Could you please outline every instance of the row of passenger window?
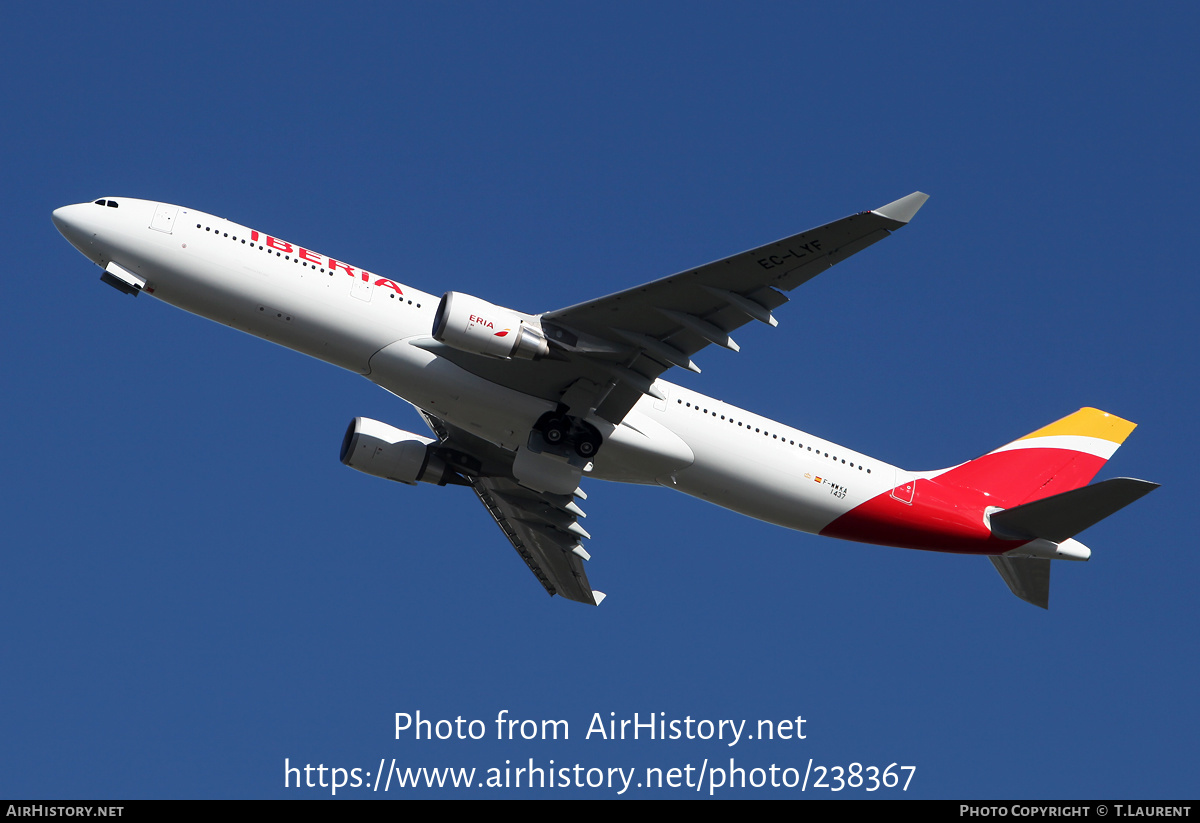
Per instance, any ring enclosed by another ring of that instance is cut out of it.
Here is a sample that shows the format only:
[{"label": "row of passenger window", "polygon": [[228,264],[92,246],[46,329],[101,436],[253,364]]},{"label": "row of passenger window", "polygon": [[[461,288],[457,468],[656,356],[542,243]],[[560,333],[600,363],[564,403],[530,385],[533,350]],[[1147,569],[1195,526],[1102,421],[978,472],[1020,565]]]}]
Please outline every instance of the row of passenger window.
[{"label": "row of passenger window", "polygon": [[[276,257],[282,257],[295,263],[300,263],[305,267],[310,267],[314,269],[319,269],[320,273],[327,273],[332,277],[334,273],[332,270],[327,271],[325,267],[319,267],[315,262],[310,265],[309,261],[302,261],[298,256],[286,255],[282,252],[267,248],[262,245],[257,245],[251,241],[249,247],[267,251],[268,257],[273,251]],[[215,231],[210,227],[205,227],[200,224],[196,224],[197,229],[203,228],[217,236],[222,236],[245,245],[248,241],[244,238],[240,240],[226,232]],[[397,299],[398,295],[393,292],[389,292],[389,298]],[[412,300],[408,298],[407,305],[414,305]],[[399,297],[401,304],[405,302],[404,297]],[[418,303],[414,306],[419,309],[422,305]]]},{"label": "row of passenger window", "polygon": [[[840,461],[843,464],[847,464],[847,459],[837,457],[836,455],[832,456],[827,452],[820,451],[820,448],[814,450],[812,446],[805,447],[793,440],[788,440],[786,437],[782,438],[777,434],[773,434],[762,430],[758,427],[754,427],[754,432],[759,433],[785,444],[797,447],[812,452],[817,456],[821,456],[831,459],[836,462]],[[686,407],[707,415],[711,414],[715,419],[719,414],[715,411],[710,412],[707,408],[702,409],[697,405],[677,399],[677,403]],[[720,420],[725,420],[731,424],[735,423],[739,427],[744,427],[748,432],[751,427],[749,423],[744,423],[722,414],[718,416]],[[866,468],[861,464],[856,465],[853,461],[847,465],[851,468],[856,468],[861,471],[865,470],[867,474],[871,473],[871,468]]]}]

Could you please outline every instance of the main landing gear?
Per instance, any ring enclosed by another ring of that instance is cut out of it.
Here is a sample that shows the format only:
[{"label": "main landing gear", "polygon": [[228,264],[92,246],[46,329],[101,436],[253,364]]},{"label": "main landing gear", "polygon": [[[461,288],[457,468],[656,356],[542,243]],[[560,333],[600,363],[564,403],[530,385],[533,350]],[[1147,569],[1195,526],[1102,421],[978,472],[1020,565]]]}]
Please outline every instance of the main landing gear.
[{"label": "main landing gear", "polygon": [[576,455],[590,460],[596,453],[602,443],[602,436],[592,425],[573,417],[557,412],[548,412],[539,419],[534,428],[541,434],[545,442],[551,449],[565,453],[570,448]]}]

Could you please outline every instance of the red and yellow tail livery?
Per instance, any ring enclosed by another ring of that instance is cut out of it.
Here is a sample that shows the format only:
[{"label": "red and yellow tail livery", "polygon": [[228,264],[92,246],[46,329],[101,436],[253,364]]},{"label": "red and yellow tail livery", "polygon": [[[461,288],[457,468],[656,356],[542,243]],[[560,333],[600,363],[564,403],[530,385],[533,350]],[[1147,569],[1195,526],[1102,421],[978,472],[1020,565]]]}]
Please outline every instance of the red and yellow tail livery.
[{"label": "red and yellow tail livery", "polygon": [[[1087,560],[1091,552],[1071,537],[1158,487],[1156,483],[1120,477],[1091,486],[1087,485],[1137,425],[1095,408],[1085,408],[967,463],[940,471],[911,473],[902,482],[835,519],[821,534],[853,540],[910,548],[991,556],[1015,594],[1045,608],[1048,604],[1049,559]],[[1012,579],[1032,575],[1044,579],[1044,586],[1014,586]]]}]

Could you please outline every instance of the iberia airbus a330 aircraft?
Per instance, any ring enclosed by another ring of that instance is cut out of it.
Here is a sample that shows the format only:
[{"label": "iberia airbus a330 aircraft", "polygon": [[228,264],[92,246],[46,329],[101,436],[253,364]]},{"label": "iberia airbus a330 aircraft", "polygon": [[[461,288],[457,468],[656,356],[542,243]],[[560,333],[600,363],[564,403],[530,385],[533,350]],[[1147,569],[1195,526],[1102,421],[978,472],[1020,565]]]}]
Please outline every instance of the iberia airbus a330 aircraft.
[{"label": "iberia airbus a330 aircraft", "polygon": [[170,304],[363,375],[416,407],[435,436],[430,439],[365,417],[353,420],[344,438],[340,459],[355,470],[408,484],[469,485],[549,594],[598,605],[605,595],[592,589],[585,568],[581,477],[667,486],[755,518],[804,532],[891,546],[988,556],[1016,596],[1047,608],[1051,559],[1087,560],[1091,551],[1072,537],[1157,487],[1143,480],[1116,478],[1088,485],[1135,424],[1088,407],[967,463],[937,471],[908,471],[660,379],[671,366],[699,372],[691,357],[710,344],[739,350],[729,333],[753,320],[772,326],[788,292],[908,223],[928,197],[918,192],[887,204],[713,263],[567,308],[535,315],[497,306],[462,292],[446,292],[441,298],[257,230],[191,209],[139,199],[107,198],[54,210],[53,223],[69,242],[104,270],[100,280],[132,296],[145,292]]}]

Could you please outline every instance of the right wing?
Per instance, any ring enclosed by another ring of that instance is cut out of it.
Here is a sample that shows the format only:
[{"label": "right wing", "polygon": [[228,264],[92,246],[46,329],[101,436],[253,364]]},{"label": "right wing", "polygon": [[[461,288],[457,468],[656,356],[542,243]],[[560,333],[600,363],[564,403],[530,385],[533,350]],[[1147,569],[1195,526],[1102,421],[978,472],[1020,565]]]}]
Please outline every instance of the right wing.
[{"label": "right wing", "polygon": [[576,521],[586,516],[574,501],[574,495],[560,495],[534,491],[521,485],[506,475],[505,465],[511,466],[513,454],[421,410],[422,415],[439,440],[448,460],[465,477],[501,530],[548,593],[586,604],[599,605],[606,595],[591,589],[583,564],[591,557],[582,546],[582,539],[591,537]]},{"label": "right wing", "polygon": [[[563,507],[560,496],[534,492],[513,481],[499,478],[471,478],[473,488],[502,531],[548,593],[586,604],[597,605],[605,598],[604,593],[592,590],[583,563],[591,557],[582,547],[582,538],[589,536],[575,520],[583,514],[576,506],[573,511]],[[573,526],[577,528],[577,532],[563,530]]]}]

